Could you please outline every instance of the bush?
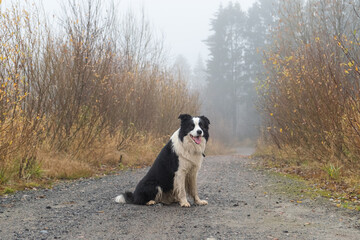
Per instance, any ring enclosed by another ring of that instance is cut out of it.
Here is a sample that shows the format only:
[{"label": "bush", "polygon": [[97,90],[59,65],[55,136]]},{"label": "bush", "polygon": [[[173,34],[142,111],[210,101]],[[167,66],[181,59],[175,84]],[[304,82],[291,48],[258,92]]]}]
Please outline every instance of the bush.
[{"label": "bush", "polygon": [[[51,153],[75,161],[85,162],[75,166],[85,166],[85,176],[94,171],[88,169],[88,163],[102,160],[91,160],[91,153],[108,143],[114,147],[113,151],[118,152],[125,140],[138,141],[129,137],[129,126],[149,138],[160,138],[174,131],[178,124],[177,118],[180,112],[197,113],[199,105],[197,96],[187,90],[185,80],[174,76],[164,63],[165,56],[161,42],[154,37],[148,23],[143,16],[139,19],[129,12],[120,20],[116,18],[114,8],[104,9],[100,1],[89,0],[78,4],[70,1],[68,7],[64,7],[64,14],[59,28],[53,27],[45,17],[32,6],[26,6],[23,11],[21,5],[14,5],[10,9],[0,10],[0,38],[5,39],[0,46],[0,164],[1,182],[14,178],[24,179],[32,176],[37,177],[48,172],[41,172],[41,159]],[[106,20],[101,16],[106,11]],[[88,159],[82,158],[86,154]]]},{"label": "bush", "polygon": [[358,172],[360,155],[359,145],[360,141],[360,110],[359,106],[360,98],[359,84],[360,80],[359,63],[360,50],[358,42],[359,35],[356,31],[359,27],[358,4],[346,1],[334,1],[315,0],[307,2],[304,7],[300,1],[281,1],[280,8],[280,18],[278,28],[273,31],[274,45],[265,54],[264,63],[268,71],[268,77],[259,83],[258,90],[261,99],[260,105],[264,118],[264,139],[274,144],[280,149],[290,149],[298,154],[298,162],[317,161],[327,166],[331,163],[335,164],[346,165],[346,169],[354,174]]}]

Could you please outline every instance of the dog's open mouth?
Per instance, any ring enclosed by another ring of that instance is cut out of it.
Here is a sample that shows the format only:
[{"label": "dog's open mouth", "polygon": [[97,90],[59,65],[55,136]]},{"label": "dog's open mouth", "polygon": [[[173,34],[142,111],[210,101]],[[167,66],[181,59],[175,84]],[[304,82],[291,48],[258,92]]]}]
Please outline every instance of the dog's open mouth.
[{"label": "dog's open mouth", "polygon": [[190,136],[196,144],[200,144],[201,142],[201,136],[197,136],[195,137],[191,135]]}]

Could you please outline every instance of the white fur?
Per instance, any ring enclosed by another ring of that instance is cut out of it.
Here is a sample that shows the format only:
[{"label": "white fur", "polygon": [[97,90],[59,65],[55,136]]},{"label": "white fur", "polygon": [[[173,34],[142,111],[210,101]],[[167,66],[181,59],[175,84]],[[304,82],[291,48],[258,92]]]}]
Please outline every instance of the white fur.
[{"label": "white fur", "polygon": [[[182,207],[190,207],[190,203],[188,202],[186,194],[189,194],[194,200],[195,204],[202,205],[206,205],[207,201],[199,199],[197,188],[197,175],[203,160],[203,155],[206,145],[206,140],[203,136],[204,132],[200,135],[196,132],[201,129],[199,125],[200,118],[194,117],[193,121],[195,125],[194,129],[184,137],[182,142],[179,138],[179,128],[171,137],[173,151],[178,155],[179,165],[174,178],[174,187],[173,191],[166,192],[164,193],[161,187],[157,186],[158,191],[154,200],[147,202],[147,205],[152,205],[161,202],[166,204],[170,204],[174,202],[179,202]],[[122,194],[115,198],[115,202],[123,204],[126,203],[125,196]],[[200,144],[196,144],[189,134],[196,137],[200,136],[201,140]]]},{"label": "white fur", "polygon": [[203,156],[201,155],[204,153],[206,145],[206,139],[202,137],[201,143],[197,144],[193,141],[189,135],[190,134],[186,135],[183,139],[183,143],[179,138],[179,133],[180,129],[178,129],[171,137],[171,138],[173,145],[173,149],[178,156],[184,158],[189,161],[194,162],[194,163],[202,161]]},{"label": "white fur", "polygon": [[[195,117],[194,116],[193,121],[195,125],[194,129],[189,133],[193,136],[203,136],[203,134],[204,134],[202,130],[199,125],[200,119],[201,118]],[[199,135],[197,132],[199,130],[201,130],[202,132],[203,133]]]},{"label": "white fur", "polygon": [[[179,165],[178,169],[175,174],[174,181],[174,188],[173,192],[174,200],[179,202],[181,206],[186,207],[191,206],[187,200],[186,193],[189,193],[194,200],[196,204],[202,205],[206,205],[208,203],[200,199],[198,195],[197,188],[197,173],[201,166],[203,159],[203,154],[205,150],[206,144],[206,139],[202,137],[201,143],[197,144],[193,141],[189,135],[185,135],[182,142],[179,138],[179,129],[172,135],[171,139],[173,143],[173,149],[179,158]],[[198,127],[199,120],[195,123]],[[193,131],[197,132],[196,126]]]},{"label": "white fur", "polygon": [[120,195],[115,198],[115,202],[122,204],[125,204],[126,203],[125,198],[122,193],[121,195]]},{"label": "white fur", "polygon": [[163,191],[161,187],[159,186],[157,186],[157,189],[158,191],[156,195],[155,200],[156,202],[160,202],[161,198],[162,200]]}]

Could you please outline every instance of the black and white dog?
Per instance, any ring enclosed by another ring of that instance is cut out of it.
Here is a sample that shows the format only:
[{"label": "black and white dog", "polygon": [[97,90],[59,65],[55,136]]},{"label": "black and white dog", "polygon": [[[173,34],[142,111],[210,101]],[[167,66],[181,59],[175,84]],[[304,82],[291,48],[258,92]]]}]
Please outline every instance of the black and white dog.
[{"label": "black and white dog", "polygon": [[160,202],[166,204],[177,202],[183,207],[191,207],[187,199],[187,193],[194,199],[194,203],[198,205],[206,205],[207,201],[199,199],[197,188],[197,174],[203,161],[206,144],[209,138],[209,120],[206,116],[193,117],[187,114],[182,114],[178,117],[181,119],[181,126],[171,137],[169,141],[161,151],[146,175],[138,184],[134,193],[127,192],[116,197],[115,201],[119,203],[130,203],[144,205],[152,205]]}]

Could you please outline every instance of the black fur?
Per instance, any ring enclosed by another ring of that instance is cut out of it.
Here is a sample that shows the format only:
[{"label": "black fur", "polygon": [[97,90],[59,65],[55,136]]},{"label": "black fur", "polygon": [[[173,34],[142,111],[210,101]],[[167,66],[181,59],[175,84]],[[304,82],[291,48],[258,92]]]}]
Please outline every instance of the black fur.
[{"label": "black fur", "polygon": [[[178,169],[179,165],[179,159],[177,155],[173,149],[173,143],[171,139],[164,147],[145,176],[138,184],[134,192],[135,193],[127,192],[123,194],[126,203],[131,203],[135,204],[144,205],[150,201],[155,199],[158,192],[157,186],[161,187],[163,194],[173,190],[174,186],[174,180],[175,174]],[[187,114],[182,114],[178,117],[181,119],[181,123],[179,133],[179,138],[183,143],[183,138],[190,132],[194,129],[195,125],[192,116]],[[204,138],[208,141],[209,135],[208,130],[210,122],[204,115],[199,117],[199,126],[202,130]]]},{"label": "black fur", "polygon": [[195,126],[192,119],[192,116],[187,114],[181,114],[179,117],[180,120],[181,118],[181,124],[179,133],[179,137],[182,142],[183,140],[183,139],[190,131],[194,129]]},{"label": "black fur", "polygon": [[[180,140],[183,141],[183,139],[189,132],[193,130],[195,125],[194,126],[193,118],[191,115],[187,114],[181,114],[179,117],[180,120],[181,118],[181,123],[179,135]],[[199,116],[200,120],[199,125],[203,130],[204,134],[204,138],[205,138],[207,142],[209,138],[209,133],[208,131],[210,122],[208,118],[204,116]]]},{"label": "black fur", "polygon": [[150,200],[154,200],[156,195],[158,191],[156,186],[160,186],[162,188],[163,192],[167,192],[173,190],[173,181],[174,177],[179,165],[178,157],[172,149],[172,141],[170,140],[167,144],[161,151],[150,169],[143,179],[139,182],[133,194],[130,192],[126,192],[124,196],[127,203],[131,203],[136,204],[143,205],[150,201]]},{"label": "black fur", "polygon": [[204,138],[205,138],[207,142],[209,138],[209,130],[208,132],[209,128],[210,122],[208,118],[204,116],[200,116],[199,118],[200,118],[199,126],[203,129],[204,134]]}]

